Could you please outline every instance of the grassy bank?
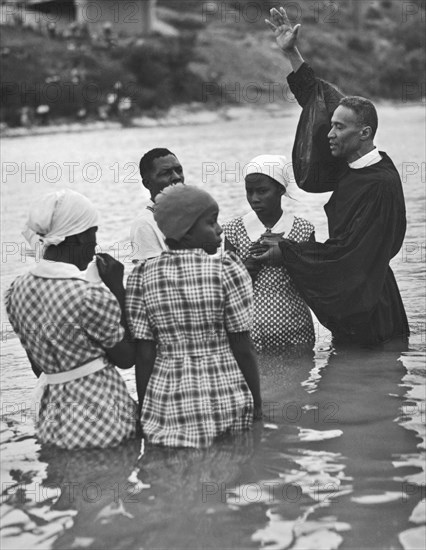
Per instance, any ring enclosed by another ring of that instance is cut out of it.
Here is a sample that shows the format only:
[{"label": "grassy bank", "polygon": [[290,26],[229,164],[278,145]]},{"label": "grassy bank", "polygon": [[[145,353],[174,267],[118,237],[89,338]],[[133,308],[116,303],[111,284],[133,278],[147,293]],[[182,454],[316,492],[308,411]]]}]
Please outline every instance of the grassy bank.
[{"label": "grassy bank", "polygon": [[[156,35],[144,40],[113,36],[108,41],[101,37],[94,38],[84,33],[49,37],[27,28],[2,26],[1,41],[2,91],[1,121],[9,126],[57,121],[94,120],[116,120],[126,125],[134,117],[145,115],[160,116],[173,105],[200,103],[209,108],[230,104],[264,104],[290,101],[284,78],[289,66],[274,45],[273,37],[263,22],[269,7],[278,3],[267,0],[209,3],[163,0],[158,3],[157,17],[178,30],[175,37]],[[295,22],[302,22],[301,47],[303,53],[321,77],[334,82],[347,93],[401,101],[419,101],[425,92],[424,83],[425,50],[424,17],[419,13],[402,13],[402,3],[389,0],[363,3],[362,20],[354,20],[353,5],[348,1],[342,0],[334,3],[303,1],[289,4],[289,14]],[[49,114],[37,114],[37,108],[47,104]]]}]

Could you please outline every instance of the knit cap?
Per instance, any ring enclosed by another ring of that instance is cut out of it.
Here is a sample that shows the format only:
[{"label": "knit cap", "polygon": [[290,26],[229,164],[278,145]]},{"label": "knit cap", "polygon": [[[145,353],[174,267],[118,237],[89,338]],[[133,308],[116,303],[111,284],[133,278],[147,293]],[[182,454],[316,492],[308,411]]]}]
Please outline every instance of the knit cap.
[{"label": "knit cap", "polygon": [[217,203],[210,194],[199,187],[181,184],[176,184],[167,187],[155,198],[154,218],[160,230],[166,238],[172,238],[178,241],[186,234],[204,212],[209,208],[213,206],[217,207]]}]

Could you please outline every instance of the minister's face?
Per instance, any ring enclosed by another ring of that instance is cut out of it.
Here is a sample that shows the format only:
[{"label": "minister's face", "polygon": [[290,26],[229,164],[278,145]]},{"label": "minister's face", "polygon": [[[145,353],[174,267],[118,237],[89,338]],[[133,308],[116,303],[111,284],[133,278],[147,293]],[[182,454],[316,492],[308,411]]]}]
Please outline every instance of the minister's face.
[{"label": "minister's face", "polygon": [[345,159],[347,162],[351,162],[359,158],[358,152],[362,144],[361,138],[363,127],[359,122],[354,111],[344,106],[338,106],[333,115],[331,121],[331,129],[328,135],[329,143],[332,156]]}]

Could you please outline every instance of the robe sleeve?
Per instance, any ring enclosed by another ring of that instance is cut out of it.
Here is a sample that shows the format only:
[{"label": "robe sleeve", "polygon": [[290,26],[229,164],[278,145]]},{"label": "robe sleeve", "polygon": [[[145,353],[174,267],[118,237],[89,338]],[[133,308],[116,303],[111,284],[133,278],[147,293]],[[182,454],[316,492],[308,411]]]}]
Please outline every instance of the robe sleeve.
[{"label": "robe sleeve", "polygon": [[404,207],[396,200],[392,192],[386,189],[386,182],[381,182],[366,191],[344,232],[335,238],[328,239],[325,243],[311,242],[296,243],[285,239],[280,244],[284,264],[302,296],[322,324],[331,330],[337,327],[353,326],[367,322],[378,303],[389,268],[389,261],[399,250],[405,233],[406,221]]},{"label": "robe sleeve", "polygon": [[334,158],[331,154],[327,137],[330,130],[330,121],[333,113],[343,95],[337,88],[327,82],[315,77],[313,69],[304,62],[296,73],[292,72],[287,78],[290,89],[303,109],[298,124],[292,154],[293,169],[297,186],[306,191],[315,193],[333,191],[336,185],[338,172],[345,166],[344,161]]}]

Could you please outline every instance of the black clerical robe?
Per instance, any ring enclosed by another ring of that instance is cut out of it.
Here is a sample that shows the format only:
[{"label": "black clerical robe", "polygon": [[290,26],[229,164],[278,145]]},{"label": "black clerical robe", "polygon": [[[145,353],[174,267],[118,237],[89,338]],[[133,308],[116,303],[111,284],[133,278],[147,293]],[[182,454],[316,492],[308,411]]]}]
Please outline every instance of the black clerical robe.
[{"label": "black clerical robe", "polygon": [[[285,265],[302,295],[321,323],[331,330],[336,338],[367,344],[379,344],[395,338],[407,339],[409,330],[403,303],[389,262],[400,250],[406,230],[405,205],[400,177],[390,158],[383,151],[381,161],[365,168],[351,169],[344,161],[331,157],[326,136],[330,128],[329,121],[341,95],[335,88],[315,77],[311,68],[305,64],[296,72],[290,75],[288,81],[303,110],[297,131],[293,154],[294,172],[299,186],[310,192],[334,191],[324,208],[328,219],[329,239],[324,243],[309,242],[297,243],[286,240],[280,243]],[[314,104],[318,99],[321,108],[316,112]],[[310,133],[305,131],[308,123]]]}]

